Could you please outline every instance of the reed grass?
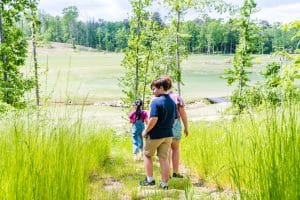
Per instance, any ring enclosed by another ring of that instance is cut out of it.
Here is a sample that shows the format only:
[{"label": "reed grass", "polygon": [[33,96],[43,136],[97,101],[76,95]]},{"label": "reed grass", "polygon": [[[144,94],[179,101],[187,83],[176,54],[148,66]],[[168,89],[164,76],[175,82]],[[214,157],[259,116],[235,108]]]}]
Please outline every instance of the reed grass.
[{"label": "reed grass", "polygon": [[102,128],[95,126],[82,124],[80,119],[76,121],[65,120],[61,118],[56,120],[29,114],[14,114],[3,116],[0,123],[0,199],[87,199],[89,194],[89,178],[93,171],[103,170],[110,156],[112,130]]},{"label": "reed grass", "polygon": [[200,177],[208,182],[212,182],[216,184],[220,187],[229,187],[236,191],[236,195],[242,199],[299,199],[300,197],[300,128],[300,108],[299,104],[294,105],[288,104],[283,107],[277,108],[266,108],[263,112],[241,116],[233,120],[229,120],[207,123],[195,123],[191,125],[190,136],[182,143],[182,156],[184,163],[188,166]]}]

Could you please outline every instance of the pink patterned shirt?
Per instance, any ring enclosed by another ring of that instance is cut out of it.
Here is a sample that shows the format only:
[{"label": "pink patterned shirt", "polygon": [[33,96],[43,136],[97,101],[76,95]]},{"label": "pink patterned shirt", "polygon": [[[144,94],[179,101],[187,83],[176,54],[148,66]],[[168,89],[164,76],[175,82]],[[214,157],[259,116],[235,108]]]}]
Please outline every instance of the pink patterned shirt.
[{"label": "pink patterned shirt", "polygon": [[[136,113],[135,115],[136,111],[135,110],[133,111],[129,114],[129,118],[131,123],[135,123],[136,121]],[[148,116],[147,112],[143,110],[141,110],[141,119],[143,123]]]},{"label": "pink patterned shirt", "polygon": [[184,107],[185,105],[185,104],[182,98],[176,93],[173,93],[172,91],[170,92],[169,93],[169,94],[172,99],[175,103],[177,107],[178,118],[180,118],[180,113],[179,115],[178,107]]}]

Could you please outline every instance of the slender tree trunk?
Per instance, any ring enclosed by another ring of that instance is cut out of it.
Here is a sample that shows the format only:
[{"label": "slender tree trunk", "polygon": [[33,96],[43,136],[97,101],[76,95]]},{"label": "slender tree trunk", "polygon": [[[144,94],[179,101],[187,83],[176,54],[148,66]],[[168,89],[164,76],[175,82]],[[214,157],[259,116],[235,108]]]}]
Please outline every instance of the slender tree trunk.
[{"label": "slender tree trunk", "polygon": [[47,92],[48,84],[48,76],[49,66],[49,62],[48,53],[46,56],[46,67],[45,82],[45,92],[48,96]]},{"label": "slender tree trunk", "polygon": [[139,45],[138,47],[139,43],[138,45],[139,41],[139,37],[138,40],[138,41],[136,45],[137,45],[136,48],[136,65],[135,70],[136,68],[135,75],[135,99],[137,99],[138,95],[139,78],[138,74],[139,76]]},{"label": "slender tree trunk", "polygon": [[148,75],[149,63],[150,58],[152,49],[152,41],[151,39],[150,49],[149,47],[146,63],[146,67],[144,77],[144,82],[143,91],[142,98],[143,104],[143,108],[144,110],[145,100],[146,93],[147,79]]},{"label": "slender tree trunk", "polygon": [[233,41],[231,37],[230,44],[230,54],[232,54],[233,50]]},{"label": "slender tree trunk", "polygon": [[136,69],[135,76],[136,74],[135,79],[135,98],[139,97],[138,96],[138,92],[139,80],[138,74],[139,76],[139,57],[138,59],[139,51],[139,47],[137,43],[136,52]]},{"label": "slender tree trunk", "polygon": [[[151,38],[149,46],[148,53],[146,60],[146,67],[144,77],[144,84],[142,97],[143,99],[142,98],[143,102],[143,110],[145,105],[145,101],[146,91],[147,81],[149,66],[149,62],[152,51],[152,47],[153,39]],[[153,21],[151,25],[151,26],[153,30]]]},{"label": "slender tree trunk", "polygon": [[296,46],[296,48],[297,50],[300,45],[300,40],[299,40]]},{"label": "slender tree trunk", "polygon": [[[239,109],[239,115],[243,109],[241,101],[241,99],[243,95],[244,83],[244,79],[243,75],[245,71],[245,66],[246,68],[244,60],[246,58],[242,57],[242,62],[240,68],[240,72],[239,89],[239,99],[240,97],[238,105]],[[242,36],[244,37],[244,40],[243,51],[248,53],[247,50],[247,45],[248,41],[246,36]],[[248,32],[248,26],[247,24],[245,34]]]},{"label": "slender tree trunk", "polygon": [[176,32],[176,59],[177,73],[177,77],[178,75],[177,80],[178,94],[181,95],[181,90],[180,86],[181,82],[181,76],[180,63],[180,59],[179,55],[180,57],[179,48],[179,38],[180,22],[180,11],[177,11],[177,15]]},{"label": "slender tree trunk", "polygon": [[[138,97],[138,93],[139,79],[139,50],[140,34],[141,36],[140,31],[140,23],[141,17],[140,19],[140,14],[139,13],[138,18],[137,22],[138,20],[137,33],[138,37],[136,47],[136,71],[135,76],[136,74],[135,81],[135,99],[139,98]],[[141,4],[141,1],[139,1],[139,8]]]},{"label": "slender tree trunk", "polygon": [[[36,98],[36,105],[39,106],[40,104],[39,86],[38,69],[37,55],[36,50],[36,24],[34,18],[32,21],[32,42],[33,54],[34,66],[35,82],[36,90],[35,88]],[[33,19],[35,16],[33,15],[35,15],[33,11],[32,14],[31,12]]]},{"label": "slender tree trunk", "polygon": [[239,85],[239,96],[238,94],[239,98],[238,103],[239,111],[237,112],[241,113],[242,109],[241,98],[243,94],[243,79],[241,78],[243,73],[244,73],[244,69],[243,68],[245,67],[241,66],[240,76]]},{"label": "slender tree trunk", "polygon": [[211,55],[210,54],[211,46],[210,41],[208,41],[207,48],[207,54]]},{"label": "slender tree trunk", "polygon": [[[8,80],[8,75],[5,67],[6,63],[6,57],[4,53],[2,51],[1,56],[3,72],[3,78],[5,83],[5,87],[6,87]],[[3,32],[2,14],[2,5],[0,5],[0,44],[6,43],[5,42],[5,40]],[[5,90],[4,99],[5,102],[8,103],[9,103],[8,97],[8,93],[7,90]]]}]

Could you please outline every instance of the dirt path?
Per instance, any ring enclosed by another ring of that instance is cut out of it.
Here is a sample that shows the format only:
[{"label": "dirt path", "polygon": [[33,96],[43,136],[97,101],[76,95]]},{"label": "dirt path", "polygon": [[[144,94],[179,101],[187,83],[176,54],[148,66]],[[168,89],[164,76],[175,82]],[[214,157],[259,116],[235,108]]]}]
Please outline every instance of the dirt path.
[{"label": "dirt path", "polygon": [[[123,178],[108,177],[102,181],[104,181],[104,183],[101,187],[109,193],[120,193],[115,199],[140,199],[138,200],[147,199],[181,199],[185,200],[192,199],[234,199],[234,192],[227,190],[221,190],[210,184],[200,181],[196,176],[192,175],[190,171],[182,165],[180,166],[185,178],[180,179],[178,178],[173,178],[169,180],[169,190],[163,190],[158,188],[159,183],[160,179],[159,172],[159,164],[157,160],[154,160],[154,173],[156,181],[156,186],[144,187],[138,186],[138,178],[128,183],[128,177],[124,176]],[[134,169],[134,171],[129,172],[130,176],[136,175],[138,177],[142,177],[144,173],[143,163],[142,160],[138,161],[134,161],[130,159],[125,162],[126,167],[129,168]],[[133,185],[131,187],[127,187],[129,183]]]}]

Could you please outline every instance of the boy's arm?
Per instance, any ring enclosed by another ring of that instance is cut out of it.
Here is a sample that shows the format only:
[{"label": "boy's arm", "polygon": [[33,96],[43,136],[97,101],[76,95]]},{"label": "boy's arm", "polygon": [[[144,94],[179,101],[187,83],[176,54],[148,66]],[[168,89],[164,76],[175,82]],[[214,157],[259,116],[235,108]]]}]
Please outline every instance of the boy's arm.
[{"label": "boy's arm", "polygon": [[145,137],[146,137],[149,131],[154,127],[158,120],[158,117],[150,117],[149,121],[148,122],[146,127],[142,133],[142,136]]}]

